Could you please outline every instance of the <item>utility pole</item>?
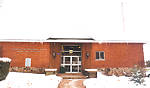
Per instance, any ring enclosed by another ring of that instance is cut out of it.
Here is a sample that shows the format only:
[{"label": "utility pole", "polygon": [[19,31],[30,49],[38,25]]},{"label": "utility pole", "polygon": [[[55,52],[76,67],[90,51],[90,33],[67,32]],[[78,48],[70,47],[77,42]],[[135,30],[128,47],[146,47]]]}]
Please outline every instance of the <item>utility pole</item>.
[{"label": "utility pole", "polygon": [[123,1],[121,1],[121,10],[122,22],[123,27],[123,31],[124,33],[126,28],[125,27],[125,19],[124,10],[125,6],[124,8],[125,4],[125,2]]}]

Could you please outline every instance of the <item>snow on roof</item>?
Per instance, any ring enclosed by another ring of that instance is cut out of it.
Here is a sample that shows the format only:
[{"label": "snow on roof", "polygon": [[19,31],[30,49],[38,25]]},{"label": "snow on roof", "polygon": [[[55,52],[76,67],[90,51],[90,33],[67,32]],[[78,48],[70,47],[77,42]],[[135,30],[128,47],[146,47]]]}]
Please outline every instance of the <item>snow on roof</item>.
[{"label": "snow on roof", "polygon": [[[44,34],[38,35],[40,34],[34,35],[36,34],[30,35],[32,34],[16,35],[0,35],[0,42],[66,42],[70,43],[74,42],[79,43],[93,43],[91,42],[100,43],[150,43],[150,42],[146,41],[138,40],[135,39],[130,37],[130,39],[128,38],[126,38],[124,33],[124,38],[123,36],[122,38],[121,36],[122,34],[120,34],[119,37],[116,35],[111,35],[110,33],[109,37],[110,36],[109,38],[108,35],[103,34],[104,35],[100,34],[99,36],[91,35],[93,37],[91,37],[88,35],[87,35],[76,33],[68,34],[70,33],[63,34],[65,33],[57,34],[52,34],[46,33],[48,34]],[[109,40],[110,39],[112,40]]]},{"label": "snow on roof", "polygon": [[145,41],[131,40],[98,40],[90,39],[92,40],[88,39],[85,39],[85,41],[82,37],[82,39],[79,39],[75,38],[77,39],[71,38],[66,38],[68,39],[62,38],[60,39],[46,39],[48,40],[44,39],[0,39],[0,42],[65,42],[70,43],[74,42],[79,43],[148,43]]},{"label": "snow on roof", "polygon": [[96,40],[100,43],[144,43],[142,44],[148,43],[148,41],[136,40]]},{"label": "snow on roof", "polygon": [[[48,34],[42,35],[31,35],[33,36],[29,35],[31,36],[27,35],[15,35],[11,36],[13,35],[8,36],[0,35],[0,42],[66,42],[70,43],[74,42],[79,43],[95,43],[93,42],[98,43],[147,43],[147,41],[143,41],[139,40],[141,41],[133,40],[126,40],[123,38],[122,38],[123,40],[119,40],[116,38],[111,39],[113,40],[107,40],[110,38],[105,38],[106,36],[95,37],[94,38],[86,35],[80,34],[65,34],[61,33],[63,34],[59,34],[51,35],[49,36]],[[115,39],[117,40],[114,40]]]},{"label": "snow on roof", "polygon": [[52,38],[59,39],[63,38],[66,39],[70,38],[69,39],[71,38],[76,39],[92,39],[90,38],[94,39],[93,38],[87,35],[79,34],[54,34],[56,35],[52,35],[47,39]]}]

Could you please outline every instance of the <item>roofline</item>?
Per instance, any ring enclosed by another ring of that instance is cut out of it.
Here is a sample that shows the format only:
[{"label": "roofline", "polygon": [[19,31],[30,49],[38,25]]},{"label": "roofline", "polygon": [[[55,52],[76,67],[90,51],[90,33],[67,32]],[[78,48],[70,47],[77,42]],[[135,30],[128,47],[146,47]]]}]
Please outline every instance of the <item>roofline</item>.
[{"label": "roofline", "polygon": [[100,43],[141,43],[145,44],[149,42],[146,41],[136,40],[96,40]]},{"label": "roofline", "polygon": [[95,40],[92,38],[49,38],[46,40]]},{"label": "roofline", "polygon": [[140,43],[144,44],[149,43],[145,41],[131,40],[73,40],[69,39],[65,40],[46,40],[32,39],[0,39],[0,42],[60,42],[71,43],[75,42],[76,43]]}]

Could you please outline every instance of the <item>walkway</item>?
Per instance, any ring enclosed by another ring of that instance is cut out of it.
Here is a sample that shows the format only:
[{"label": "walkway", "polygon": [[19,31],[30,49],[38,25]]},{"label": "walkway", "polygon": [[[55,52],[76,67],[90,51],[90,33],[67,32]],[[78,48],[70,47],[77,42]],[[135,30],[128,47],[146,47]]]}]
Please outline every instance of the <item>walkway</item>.
[{"label": "walkway", "polygon": [[62,80],[59,85],[58,88],[85,88],[85,86],[83,86],[83,81],[86,79],[62,79]]}]

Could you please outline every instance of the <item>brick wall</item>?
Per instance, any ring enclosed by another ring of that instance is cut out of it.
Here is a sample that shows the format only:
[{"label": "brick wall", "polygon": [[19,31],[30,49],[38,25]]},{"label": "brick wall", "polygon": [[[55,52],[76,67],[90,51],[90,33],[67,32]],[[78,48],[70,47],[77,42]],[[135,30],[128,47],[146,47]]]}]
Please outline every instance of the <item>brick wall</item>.
[{"label": "brick wall", "polygon": [[45,43],[29,42],[1,42],[0,45],[2,48],[1,52],[3,53],[1,53],[2,55],[0,56],[4,57],[8,57],[12,59],[11,66],[16,67],[24,67],[25,65],[25,59],[27,58],[31,58],[31,67],[46,67],[46,68],[50,67],[50,51],[49,49],[50,45],[49,43]]},{"label": "brick wall", "polygon": [[[82,43],[82,67],[83,69],[88,68],[108,68],[127,67],[132,67],[136,64],[142,66],[144,66],[144,59],[143,48],[143,44],[131,43],[100,43],[102,44],[96,43]],[[11,66],[16,67],[24,67],[25,65],[25,59],[27,58],[31,58],[31,67],[44,68],[58,68],[58,70],[60,66],[61,50],[61,43],[48,43],[30,42],[1,42],[0,45],[0,55],[3,57],[8,57],[12,59]],[[96,60],[96,51],[104,51],[105,53],[105,60]],[[56,57],[51,56],[54,52],[56,55]],[[86,57],[86,53],[89,53],[89,57]]]},{"label": "brick wall", "polygon": [[[92,45],[91,58],[90,57],[91,61],[91,67],[89,68],[99,68],[106,67],[104,68],[109,67],[107,68],[111,67],[115,68],[120,67],[133,67],[135,64],[140,66],[144,66],[144,59],[143,48],[143,44],[131,43],[100,43],[102,44],[97,43],[93,43]],[[104,51],[105,53],[105,60],[96,60],[96,51]]]}]

